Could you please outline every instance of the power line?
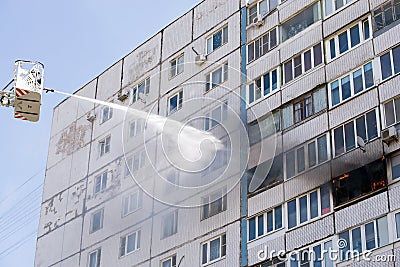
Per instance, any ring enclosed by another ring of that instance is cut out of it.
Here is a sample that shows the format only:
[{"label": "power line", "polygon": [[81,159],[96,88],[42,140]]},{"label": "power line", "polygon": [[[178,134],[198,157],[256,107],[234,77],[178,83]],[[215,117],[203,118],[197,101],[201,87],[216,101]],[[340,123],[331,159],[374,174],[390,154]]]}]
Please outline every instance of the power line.
[{"label": "power line", "polygon": [[24,237],[17,242],[12,245],[6,249],[0,252],[0,260],[4,258],[12,252],[19,248],[20,247],[30,238],[35,235],[36,235],[37,231],[35,230]]},{"label": "power line", "polygon": [[0,201],[0,205],[5,201],[12,195],[21,188],[34,178],[44,170],[46,168],[43,168],[40,170],[32,176],[26,180],[26,181],[16,188],[11,192],[6,195],[6,197],[5,197],[1,200]]}]

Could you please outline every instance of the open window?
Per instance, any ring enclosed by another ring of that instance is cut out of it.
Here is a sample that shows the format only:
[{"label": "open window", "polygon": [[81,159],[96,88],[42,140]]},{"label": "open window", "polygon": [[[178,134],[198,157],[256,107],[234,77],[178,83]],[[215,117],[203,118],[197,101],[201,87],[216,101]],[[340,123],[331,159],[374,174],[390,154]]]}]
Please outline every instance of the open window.
[{"label": "open window", "polygon": [[350,202],[351,201],[358,198],[369,195],[387,186],[387,180],[385,159],[383,158],[351,171],[333,179],[333,192],[335,204],[336,207]]}]

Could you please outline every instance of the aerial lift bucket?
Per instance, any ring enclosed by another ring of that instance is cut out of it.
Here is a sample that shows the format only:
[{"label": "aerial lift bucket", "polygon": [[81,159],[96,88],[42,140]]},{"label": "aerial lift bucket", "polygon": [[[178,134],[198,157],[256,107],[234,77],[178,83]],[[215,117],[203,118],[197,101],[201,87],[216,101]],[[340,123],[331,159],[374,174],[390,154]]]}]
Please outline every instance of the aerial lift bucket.
[{"label": "aerial lift bucket", "polygon": [[37,122],[39,119],[43,88],[44,68],[43,64],[39,62],[34,62],[19,60],[15,62],[15,71],[14,82],[15,80],[14,93],[15,98],[14,101],[14,117],[18,119],[25,120],[33,122]]}]

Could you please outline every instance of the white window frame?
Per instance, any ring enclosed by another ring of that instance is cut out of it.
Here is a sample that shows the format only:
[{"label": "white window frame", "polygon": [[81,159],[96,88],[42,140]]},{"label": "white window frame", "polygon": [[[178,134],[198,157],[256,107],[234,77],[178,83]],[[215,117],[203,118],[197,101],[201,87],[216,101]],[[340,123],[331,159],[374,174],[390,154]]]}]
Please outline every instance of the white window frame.
[{"label": "white window frame", "polygon": [[[400,123],[400,116],[398,119],[396,112],[397,112],[396,108],[395,101],[399,101],[400,103],[400,99],[399,97],[395,97],[386,102],[382,104],[382,112],[384,119],[384,124],[385,128],[384,129],[388,128],[391,126],[392,126],[396,125]],[[392,124],[388,125],[387,120],[386,112],[386,108],[385,108],[388,103],[389,105],[389,103],[393,106],[394,116],[395,122]],[[400,110],[399,113],[400,115]]]},{"label": "white window frame", "polygon": [[[283,161],[283,165],[284,177],[285,181],[292,179],[297,176],[310,170],[329,161],[330,159],[330,147],[329,142],[330,136],[328,132],[324,134],[310,140],[303,144],[288,151],[284,153]],[[318,140],[324,136],[326,137],[327,151],[327,160],[320,162],[319,161]],[[294,161],[295,166],[294,175],[290,177],[287,176],[287,154],[291,153],[292,152],[293,152],[295,156],[295,163]],[[303,148],[304,148],[304,170],[299,172],[298,169],[298,158],[297,150]],[[313,143],[314,141],[315,145],[315,158],[316,162],[314,166],[310,166],[309,157],[309,145]]]},{"label": "white window frame", "polygon": [[102,124],[111,119],[113,114],[113,109],[109,106],[104,106],[101,110],[101,119],[100,124]]},{"label": "white window frame", "polygon": [[[182,109],[183,103],[183,89],[180,90],[172,95],[168,98],[168,113],[166,114],[170,115]],[[176,97],[177,99],[177,107],[175,109],[171,110],[171,100]]]},{"label": "white window frame", "polygon": [[[283,75],[282,80],[282,86],[293,83],[293,81],[297,80],[307,74],[314,70],[316,67],[324,65],[325,61],[324,53],[323,48],[323,42],[315,44],[313,46],[302,52],[301,53],[294,56],[289,60],[285,61],[282,65],[282,71]],[[318,46],[320,44],[322,61],[317,65],[315,65],[314,47]],[[295,64],[294,62],[295,58],[299,57],[300,55],[301,59],[301,74],[296,77],[295,76]],[[285,65],[289,62],[291,62],[292,74],[292,79],[285,83],[286,77]],[[305,71],[305,54],[310,51],[311,53],[311,67],[309,70]]]},{"label": "white window frame", "polygon": [[[367,142],[370,142],[380,137],[381,131],[380,127],[380,123],[379,112],[377,108],[376,108],[369,110],[361,115],[351,119],[351,120],[345,122],[336,127],[331,130],[332,142],[332,150],[333,158],[343,155],[349,152],[359,148],[358,144],[357,143],[357,129],[356,120],[362,117],[364,117],[364,118],[366,133]],[[373,139],[368,139],[368,125],[366,119],[366,114],[367,114],[372,111],[376,111],[375,112],[377,127],[377,137],[371,138]],[[354,141],[355,143],[355,147],[349,150],[346,150],[346,142],[345,131],[344,126],[352,121],[353,123],[355,139]],[[340,128],[341,126],[343,129],[343,136],[344,152],[339,154],[336,154],[335,137],[335,133],[334,133],[336,129]]]},{"label": "white window frame", "polygon": [[169,257],[161,261],[160,266],[161,267],[165,266],[164,265],[164,263],[170,262],[170,266],[172,267],[176,267],[177,265],[177,256],[176,254],[174,255]]},{"label": "white window frame", "polygon": [[132,138],[137,136],[143,133],[144,131],[145,124],[145,120],[143,119],[135,119],[137,120],[133,120],[130,124],[129,133],[129,137]]},{"label": "white window frame", "polygon": [[[322,241],[317,242],[304,248],[298,249],[297,248],[291,256],[291,258],[288,258],[288,262],[291,267],[292,265],[291,259],[296,259],[297,267],[302,267],[300,260],[299,262],[299,257],[301,260],[300,254],[304,253],[306,251],[308,252],[309,262],[306,263],[310,264],[305,266],[314,267],[314,259],[316,256],[314,252],[314,248],[316,247],[320,247],[321,249],[321,259],[320,257],[322,267],[326,267],[326,260],[329,260],[329,255],[330,255],[329,251],[333,251],[335,243],[333,239],[332,238],[330,239],[326,239]],[[330,243],[331,243],[331,247],[329,249],[325,246]],[[335,265],[335,261],[331,259],[334,267]],[[325,253],[323,255],[322,253],[325,249]]]},{"label": "white window frame", "polygon": [[109,153],[110,153],[111,145],[111,135],[109,135],[99,141],[99,156],[101,157]]},{"label": "white window frame", "polygon": [[[371,17],[370,15],[367,17],[365,17],[360,20],[356,23],[354,23],[346,27],[346,29],[341,31],[338,33],[333,37],[328,39],[325,43],[326,52],[327,58],[327,63],[328,63],[336,59],[360,46],[367,41],[372,39],[373,37],[372,24]],[[354,26],[358,25],[359,27],[359,31],[360,43],[356,44],[355,46],[351,46],[351,38],[350,29],[354,27]],[[339,35],[344,34],[342,33],[346,32],[347,38],[348,49],[342,53],[340,53],[339,39]],[[369,38],[367,39],[364,38],[364,33],[365,27],[364,23],[368,20],[369,34]],[[335,57],[331,59],[331,49],[330,44],[331,40],[334,40],[335,46]]]},{"label": "white window frame", "polygon": [[170,79],[174,78],[175,77],[184,72],[184,53],[181,54],[172,60],[170,62]]},{"label": "white window frame", "polygon": [[[260,213],[251,217],[247,220],[248,230],[248,242],[251,242],[265,236],[270,235],[276,232],[281,230],[285,228],[284,219],[284,205],[280,205],[261,213]],[[250,220],[253,220],[251,219],[255,219],[255,238],[251,240],[250,239]],[[276,210],[281,207],[281,227],[277,229],[276,222]],[[267,216],[269,212],[272,212],[273,216],[273,230],[269,232],[268,231],[268,216]],[[259,217],[262,216],[263,218],[263,234],[261,235],[258,230],[259,230]]]},{"label": "white window frame", "polygon": [[[260,102],[260,99],[263,99],[270,96],[276,92],[280,90],[281,84],[281,80],[280,76],[281,76],[279,69],[279,65],[277,68],[275,68],[268,72],[257,78],[249,84],[248,84],[246,93],[248,106],[250,106],[254,105],[259,102]],[[270,92],[266,94],[264,94],[265,92],[264,88],[265,90],[264,76],[266,76],[269,75],[270,88]],[[276,71],[277,81],[277,87],[273,90],[272,83],[272,73]],[[254,99],[251,103],[250,101],[250,91],[252,86],[253,88],[253,93]],[[261,88],[258,88],[256,81],[260,79],[261,81]],[[256,94],[257,89],[261,90],[260,91],[260,98],[256,98],[257,92]]]},{"label": "white window frame", "polygon": [[[120,238],[120,242],[119,257],[121,258],[131,254],[139,250],[140,250],[140,248],[141,244],[140,244],[142,236],[141,233],[141,229],[139,229],[137,230],[132,232],[128,234],[123,236]],[[128,252],[127,250],[128,248],[128,240],[130,236],[135,235],[135,239],[134,250]],[[122,244],[124,239],[125,241],[123,245],[124,245],[124,253],[125,254],[121,255]],[[139,236],[140,238],[137,237]]]},{"label": "white window frame", "polygon": [[[139,94],[142,93],[146,96],[149,94],[150,90],[150,79],[149,77],[141,81],[131,88],[131,96],[130,105],[138,101],[140,98]],[[139,92],[139,88],[143,83],[144,87],[143,92]],[[142,101],[144,101],[143,98]]]},{"label": "white window frame", "polygon": [[[394,233],[395,231],[394,236],[395,237],[394,240],[400,240],[400,224],[398,225],[397,226],[396,220],[396,216],[399,216],[400,218],[400,212],[395,212],[394,215]],[[390,225],[389,223],[389,227],[390,229]],[[399,231],[399,235],[397,234]]]},{"label": "white window frame", "polygon": [[[164,239],[172,236],[176,234],[178,230],[178,209],[174,210],[175,211],[170,212],[163,216],[163,219],[161,225],[161,239]],[[164,232],[164,227],[167,222],[165,221],[172,215],[173,220],[172,223],[172,228],[173,228],[171,233],[168,233]]]},{"label": "white window frame", "polygon": [[[125,196],[122,201],[122,217],[125,217],[141,209],[142,207],[142,203],[143,195],[141,191],[136,189],[128,195]],[[135,198],[136,198],[136,202],[137,206],[136,207],[132,207],[132,199]]]},{"label": "white window frame", "polygon": [[[228,24],[226,24],[214,32],[209,36],[206,39],[205,53],[208,55],[209,54],[210,54],[218,49],[228,43],[229,37],[229,31]],[[220,31],[222,36],[221,45],[214,49],[213,46],[214,46],[213,41],[213,37],[217,34],[219,33]],[[225,40],[225,37],[227,37],[227,40]],[[210,46],[210,51],[209,49]]]},{"label": "white window frame", "polygon": [[[202,197],[202,201],[203,205],[201,207],[201,220],[205,220],[223,212],[227,210],[227,195],[226,188],[222,188],[204,197]],[[221,210],[214,214],[211,211],[212,204],[217,201],[219,201],[220,198],[222,203],[221,206]],[[208,208],[208,214],[205,214],[205,209],[206,205]],[[218,194],[218,199],[217,197]]]},{"label": "white window frame", "polygon": [[[218,261],[226,258],[226,251],[227,241],[224,245],[223,242],[222,242],[225,237],[225,242],[226,240],[226,233],[224,233],[217,237],[211,239],[205,242],[201,243],[201,266],[204,266],[209,265]],[[220,257],[211,261],[210,259],[211,253],[210,243],[213,241],[218,240],[216,239],[220,239],[220,244],[219,251]],[[203,247],[206,243],[207,245],[207,259],[206,263],[203,263]],[[225,246],[225,254],[223,255],[222,255],[223,250],[223,246]]]},{"label": "white window frame", "polygon": [[[220,105],[219,105],[215,108],[209,112],[205,115],[204,128],[205,131],[208,131],[216,127],[225,120],[227,119],[228,111],[228,101],[226,100]],[[220,116],[219,118],[213,117],[214,112],[219,109],[220,109]],[[214,125],[213,126],[213,121],[216,124]]]},{"label": "white window frame", "polygon": [[[381,70],[381,77],[382,82],[386,81],[399,74],[400,72],[395,73],[395,64],[393,54],[393,50],[400,47],[400,45],[397,44],[397,45],[393,47],[389,50],[388,50],[383,53],[379,55],[379,63]],[[391,71],[391,75],[385,78],[383,78],[381,59],[381,57],[387,54],[389,53],[390,61],[391,65],[390,67]],[[400,65],[400,62],[397,63]]]},{"label": "white window frame", "polygon": [[[94,195],[101,193],[105,191],[107,187],[108,173],[108,169],[100,174],[95,176],[94,181]],[[100,188],[97,192],[97,184],[101,185],[100,186]]]},{"label": "white window frame", "polygon": [[[343,75],[329,83],[328,88],[328,92],[329,106],[330,108],[335,107],[352,99],[357,96],[374,87],[376,85],[374,84],[368,88],[366,87],[365,78],[365,72],[364,68],[369,64],[371,64],[371,68],[373,76],[373,80],[375,78],[374,75],[375,75],[374,70],[373,62],[371,60],[370,62],[366,63],[359,67]],[[341,80],[349,75],[350,83],[350,89],[351,93],[350,97],[344,100],[341,99],[343,98],[342,85]],[[354,87],[354,73],[360,70],[361,70],[362,72],[362,76],[361,74],[363,85],[363,90],[357,93],[354,92],[355,88]],[[339,103],[333,105],[332,100],[333,102],[332,93],[332,86],[334,82],[338,82],[339,86]]]},{"label": "white window frame", "polygon": [[[348,230],[337,234],[337,238],[339,239],[339,236],[344,233],[348,232],[349,234],[348,251],[354,251],[353,242],[353,230],[360,228],[361,236],[361,244],[362,252],[358,255],[362,255],[367,251],[366,246],[366,241],[365,228],[367,224],[373,223],[374,225],[374,233],[375,247],[371,250],[375,250],[381,247],[378,242],[379,238],[378,233],[379,233],[378,228],[378,220],[382,219],[386,217],[387,220],[388,234],[389,237],[388,244],[390,243],[390,234],[389,223],[389,219],[387,215],[384,216],[368,222],[356,227],[354,227]],[[349,260],[354,258],[351,257],[343,259],[341,257],[341,249],[339,249],[338,262],[348,261]],[[386,244],[387,245],[382,245],[384,246],[388,245]]]},{"label": "white window frame", "polygon": [[[338,12],[338,11],[343,9],[352,3],[356,1],[354,0],[343,0],[343,5],[341,7],[337,8],[336,9],[335,4],[336,0],[324,0],[323,3],[323,9],[324,17],[325,19],[333,15]],[[330,1],[331,3],[332,9],[331,13],[328,14],[326,8],[326,1]]]},{"label": "white window frame", "polygon": [[[96,232],[102,229],[103,228],[104,214],[104,208],[97,210],[91,214],[90,221],[90,229],[89,233],[91,234]],[[93,229],[94,225],[94,216],[98,214],[99,212],[100,214],[100,225],[98,229]]]},{"label": "white window frame", "polygon": [[[205,93],[207,93],[218,87],[223,84],[228,80],[229,74],[229,69],[228,62],[226,62],[222,64],[221,65],[210,72],[206,74],[206,84]],[[217,72],[217,71],[221,71],[221,83],[216,83],[214,84],[213,78],[213,74]]]},{"label": "white window frame", "polygon": [[95,256],[96,260],[94,264],[96,264],[93,266],[98,267],[100,267],[101,259],[101,248],[97,248],[97,249],[93,251],[88,254],[88,267],[91,267],[92,266],[91,261],[91,255],[95,254]]},{"label": "white window frame", "polygon": [[[275,48],[279,45],[279,38],[278,31],[279,33],[278,27],[275,27],[262,35],[262,36],[257,38],[246,45],[247,52],[247,56],[246,60],[248,64],[255,61],[263,56]],[[264,43],[262,43],[263,40],[265,35],[267,35],[268,33],[268,47],[267,51],[264,51],[263,46],[264,48]],[[271,46],[271,34],[274,30],[275,34],[275,41],[276,41],[274,46]],[[253,52],[253,59],[249,61],[250,48],[253,44],[254,47]],[[261,49],[262,46],[262,53],[261,54],[260,52],[258,57],[256,57],[256,49],[260,49]],[[259,47],[257,48],[256,47],[256,42],[259,42]]]},{"label": "white window frame", "polygon": [[[321,187],[317,188],[319,189],[314,190],[290,200],[285,203],[285,207],[286,215],[285,213],[286,221],[286,225],[289,230],[295,229],[304,225],[308,224],[321,218],[327,216],[333,212],[333,198],[332,191],[333,190],[329,189],[330,211],[327,213],[322,215],[322,204]],[[296,224],[293,228],[289,228],[288,204],[295,200],[296,202]],[[307,197],[307,220],[301,223],[300,212],[300,199],[304,197]],[[311,194],[315,193],[317,191],[318,213],[317,217],[311,218]]]}]

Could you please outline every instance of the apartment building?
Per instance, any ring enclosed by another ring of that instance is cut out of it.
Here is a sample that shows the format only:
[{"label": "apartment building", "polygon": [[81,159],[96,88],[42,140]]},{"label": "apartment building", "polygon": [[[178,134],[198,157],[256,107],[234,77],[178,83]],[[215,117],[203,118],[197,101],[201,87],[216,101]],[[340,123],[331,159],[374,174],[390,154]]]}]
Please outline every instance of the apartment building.
[{"label": "apartment building", "polygon": [[[74,94],[131,107],[138,110],[184,122],[199,117],[189,125],[210,132],[220,139],[226,147],[203,173],[195,177],[199,182],[220,176],[231,158],[242,157],[241,152],[248,151],[244,174],[238,164],[229,168],[226,181],[213,185],[212,190],[180,191],[190,174],[178,170],[174,164],[166,164],[158,133],[146,137],[146,121],[116,108],[68,98],[55,108],[50,143],[37,243],[35,266],[159,266],[163,267],[206,266],[291,266],[400,266],[400,144],[397,137],[400,128],[400,0],[304,0],[300,1],[258,0],[204,0],[80,89]],[[246,141],[241,135],[225,131],[224,122],[236,114],[247,130]],[[337,250],[336,257],[328,257],[323,251]],[[355,252],[372,258],[355,259]],[[151,143],[144,148],[143,139]]]}]

